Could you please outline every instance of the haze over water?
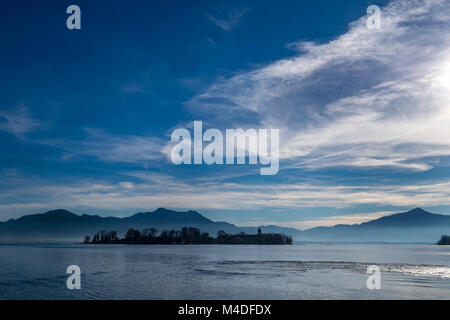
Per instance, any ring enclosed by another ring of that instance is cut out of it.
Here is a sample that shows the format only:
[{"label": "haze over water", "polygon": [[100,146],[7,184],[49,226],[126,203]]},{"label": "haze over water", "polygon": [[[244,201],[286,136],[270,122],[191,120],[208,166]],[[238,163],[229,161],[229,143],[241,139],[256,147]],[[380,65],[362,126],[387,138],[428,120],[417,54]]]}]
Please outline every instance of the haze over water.
[{"label": "haze over water", "polygon": [[[447,299],[450,286],[450,247],[429,245],[357,244],[314,244],[283,246],[231,245],[138,246],[116,245],[34,244],[1,244],[0,249],[0,299]],[[80,266],[82,274],[82,290],[68,290],[66,286],[66,267],[74,264]],[[381,268],[381,290],[367,290],[367,265],[378,264]]]}]

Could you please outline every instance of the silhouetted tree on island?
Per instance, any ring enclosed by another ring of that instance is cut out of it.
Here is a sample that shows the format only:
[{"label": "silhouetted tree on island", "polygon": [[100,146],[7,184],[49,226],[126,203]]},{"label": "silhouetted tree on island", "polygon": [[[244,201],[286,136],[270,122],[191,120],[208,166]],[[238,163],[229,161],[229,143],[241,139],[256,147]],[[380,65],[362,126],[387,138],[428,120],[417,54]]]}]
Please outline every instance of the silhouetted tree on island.
[{"label": "silhouetted tree on island", "polygon": [[117,243],[119,240],[117,236],[117,232],[115,231],[108,232],[104,231],[100,231],[93,236],[91,242],[89,236],[85,236],[84,243],[90,243],[94,244],[101,243]]},{"label": "silhouetted tree on island", "polygon": [[131,229],[128,230],[125,236],[125,239],[127,243],[132,244],[137,244],[142,242],[142,236],[140,232],[141,231],[136,230],[131,228]]},{"label": "silhouetted tree on island", "polygon": [[164,230],[158,235],[158,231],[153,228],[148,228],[141,231],[131,228],[127,231],[123,239],[118,239],[116,231],[107,232],[101,231],[95,234],[91,240],[89,236],[85,236],[84,243],[89,244],[292,244],[292,238],[283,234],[279,234],[273,233],[263,234],[259,227],[257,235],[249,235],[242,232],[234,235],[226,233],[224,230],[218,230],[216,239],[212,237],[206,232],[202,233],[200,229],[193,227],[183,227],[181,231],[171,230]]},{"label": "silhouetted tree on island", "polygon": [[157,229],[153,228],[147,228],[143,230],[142,235],[145,237],[156,237],[157,235]]},{"label": "silhouetted tree on island", "polygon": [[441,236],[441,239],[436,243],[439,245],[450,245],[450,236],[446,235],[442,235],[444,236]]}]

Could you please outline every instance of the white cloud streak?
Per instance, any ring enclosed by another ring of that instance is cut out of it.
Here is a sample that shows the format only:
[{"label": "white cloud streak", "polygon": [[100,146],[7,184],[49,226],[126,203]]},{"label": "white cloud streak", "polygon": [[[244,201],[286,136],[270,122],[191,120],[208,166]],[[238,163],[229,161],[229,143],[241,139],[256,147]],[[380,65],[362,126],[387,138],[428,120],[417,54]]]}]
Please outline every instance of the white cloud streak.
[{"label": "white cloud streak", "polygon": [[106,162],[143,163],[147,161],[152,161],[164,159],[164,155],[162,149],[166,142],[161,139],[151,136],[123,135],[113,135],[99,130],[87,128],[84,130],[87,134],[85,139],[49,139],[41,142],[41,143],[60,148],[64,153],[63,159],[69,159],[80,156],[91,156]]},{"label": "white cloud streak", "polygon": [[215,15],[207,13],[205,15],[209,21],[210,21],[215,25],[221,29],[226,32],[230,32],[240,23],[242,19],[248,12],[251,9],[247,7],[237,7],[239,8],[221,10],[220,13]]},{"label": "white cloud streak", "polygon": [[33,118],[28,108],[24,104],[20,104],[13,109],[5,110],[0,110],[0,130],[6,131],[14,135],[19,138],[23,139],[27,133],[31,132],[38,128],[42,125],[41,122]]},{"label": "white cloud streak", "polygon": [[[301,52],[297,56],[275,62],[267,66],[218,81],[187,103],[187,108],[195,114],[216,115],[216,123],[224,123],[229,126],[253,126],[282,128],[280,140],[281,146],[280,155],[291,168],[302,166],[313,168],[339,165],[377,167],[386,166],[404,170],[423,171],[432,168],[434,164],[423,158],[427,156],[450,156],[450,96],[450,2],[441,0],[413,1],[397,0],[382,9],[381,30],[368,30],[365,16],[350,24],[348,32],[327,43],[321,44],[306,42],[296,44]],[[339,162],[321,161],[335,154],[340,156]],[[418,151],[427,150],[425,155],[415,151],[416,147]]]}]

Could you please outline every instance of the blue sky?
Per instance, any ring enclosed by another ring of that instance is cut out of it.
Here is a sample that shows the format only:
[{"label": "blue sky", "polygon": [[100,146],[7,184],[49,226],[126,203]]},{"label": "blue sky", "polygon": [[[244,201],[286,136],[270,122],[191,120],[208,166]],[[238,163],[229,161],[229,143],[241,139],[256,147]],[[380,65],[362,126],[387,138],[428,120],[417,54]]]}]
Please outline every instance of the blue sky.
[{"label": "blue sky", "polygon": [[[0,144],[0,220],[57,208],[64,208],[80,213],[122,216],[163,207],[179,210],[194,209],[213,219],[228,221],[241,225],[276,224],[300,228],[341,223],[355,223],[420,206],[439,213],[450,213],[450,97],[450,4],[446,1],[188,1],[37,1],[18,1],[3,3],[0,12]],[[192,126],[194,120],[202,120],[205,128],[280,128],[280,172],[274,176],[260,176],[258,166],[192,165],[175,166],[169,159],[170,135],[174,129]],[[82,14],[82,30],[67,30],[65,9],[71,4],[79,4]],[[367,29],[367,8],[371,3],[382,7],[381,29]]]}]

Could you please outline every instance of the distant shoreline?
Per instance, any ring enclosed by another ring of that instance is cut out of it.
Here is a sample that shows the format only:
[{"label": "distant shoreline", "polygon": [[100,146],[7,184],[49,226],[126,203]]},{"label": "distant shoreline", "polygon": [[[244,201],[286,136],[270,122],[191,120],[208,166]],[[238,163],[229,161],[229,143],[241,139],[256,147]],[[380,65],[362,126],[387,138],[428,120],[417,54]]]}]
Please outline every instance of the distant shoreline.
[{"label": "distant shoreline", "polygon": [[[363,242],[341,241],[293,241],[291,245],[430,245],[437,246],[436,242],[372,242]],[[82,245],[87,244],[76,240],[30,240],[28,241],[0,241],[0,245]],[[217,245],[214,243],[210,244],[199,244],[202,245]],[[173,245],[181,245],[179,244],[170,244]]]},{"label": "distant shoreline", "polygon": [[226,245],[224,244],[239,245],[291,245],[293,242],[292,237],[277,233],[263,233],[259,228],[257,234],[246,234],[243,232],[236,234],[229,234],[222,230],[218,230],[216,238],[212,237],[206,232],[201,232],[200,229],[192,227],[184,227],[180,230],[164,230],[159,234],[155,228],[148,228],[141,231],[131,228],[127,232],[124,238],[120,239],[117,235],[117,231],[101,231],[95,234],[91,240],[90,236],[86,236],[83,242],[85,244],[117,244],[156,245],[190,245],[213,244]]}]

